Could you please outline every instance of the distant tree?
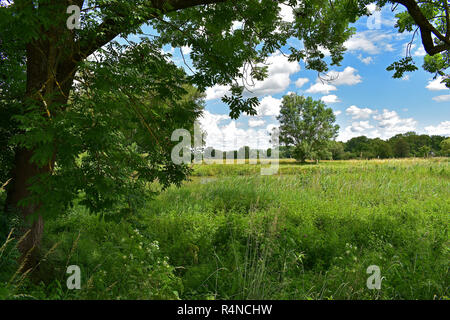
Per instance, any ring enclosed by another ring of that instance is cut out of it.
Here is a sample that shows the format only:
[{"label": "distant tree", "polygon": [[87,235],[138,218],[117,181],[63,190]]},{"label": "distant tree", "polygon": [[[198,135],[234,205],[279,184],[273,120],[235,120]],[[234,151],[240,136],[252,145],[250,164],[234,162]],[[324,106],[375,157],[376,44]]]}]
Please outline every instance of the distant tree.
[{"label": "distant tree", "polygon": [[429,138],[431,138],[431,142],[430,146],[431,148],[434,153],[439,153],[439,152],[441,149],[441,145],[440,145],[446,138],[443,136],[435,135],[433,135]]},{"label": "distant tree", "polygon": [[379,158],[383,159],[393,157],[393,154],[392,149],[389,143],[379,138],[376,138],[370,141],[371,151],[373,154],[375,158]]},{"label": "distant tree", "polygon": [[406,56],[390,65],[387,69],[395,72],[393,78],[402,78],[404,73],[414,71],[418,69],[415,65],[411,55],[412,45],[415,35],[420,33],[420,37],[423,47],[427,54],[424,58],[423,69],[437,76],[442,76],[442,81],[446,86],[450,88],[450,77],[447,70],[450,66],[450,13],[448,0],[428,0],[424,1],[412,0],[377,0],[378,5],[382,6],[388,3],[396,5],[400,4],[405,7],[408,11],[401,12],[396,15],[397,20],[395,26],[400,33],[408,32],[413,35],[410,43],[406,48]]},{"label": "distant tree", "polygon": [[431,148],[429,146],[425,145],[421,147],[420,147],[418,151],[418,153],[419,155],[425,157],[423,158],[427,158],[429,155],[431,151]]},{"label": "distant tree", "polygon": [[294,146],[294,157],[303,163],[307,158],[316,159],[320,159],[320,153],[327,150],[328,143],[331,139],[335,138],[340,127],[334,124],[335,120],[335,116],[331,108],[327,108],[323,102],[314,100],[310,97],[304,97],[293,93],[283,97],[280,114],[277,118],[280,123],[280,143],[287,146],[291,145]]},{"label": "distant tree", "polygon": [[410,147],[408,143],[404,138],[401,137],[394,140],[393,147],[394,156],[398,158],[402,158],[407,157],[410,155]]},{"label": "distant tree", "polygon": [[371,140],[365,136],[358,136],[360,137],[355,137],[347,141],[345,150],[351,153],[353,158],[372,158],[373,156],[372,147],[370,142]]},{"label": "distant tree", "polygon": [[440,143],[441,152],[441,155],[446,156],[450,156],[450,138],[448,138],[444,140]]},{"label": "distant tree", "polygon": [[331,153],[333,161],[334,160],[343,160],[345,157],[345,145],[343,142],[335,141],[330,141],[329,146],[328,148]]}]

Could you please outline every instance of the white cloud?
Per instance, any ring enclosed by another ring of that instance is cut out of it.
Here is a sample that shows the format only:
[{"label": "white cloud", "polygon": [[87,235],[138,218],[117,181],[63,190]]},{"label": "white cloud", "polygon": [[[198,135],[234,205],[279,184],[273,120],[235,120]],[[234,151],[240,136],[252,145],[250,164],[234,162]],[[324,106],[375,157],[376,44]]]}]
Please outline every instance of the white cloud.
[{"label": "white cloud", "polygon": [[305,84],[310,81],[309,80],[308,78],[298,78],[295,83],[295,85],[299,88],[300,88]]},{"label": "white cloud", "polygon": [[450,136],[450,121],[444,121],[435,126],[429,126],[425,127],[426,132],[430,135],[437,135]]},{"label": "white cloud", "polygon": [[400,79],[403,81],[409,81],[410,79],[410,75],[405,75]]},{"label": "white cloud", "polygon": [[357,132],[359,133],[363,132],[368,129],[374,128],[374,126],[369,124],[369,121],[360,121],[358,122],[353,122],[351,128],[351,129],[353,132]]},{"label": "white cloud", "polygon": [[273,96],[266,96],[261,100],[259,105],[256,109],[257,113],[257,115],[262,116],[278,116],[280,111],[280,108],[282,101],[281,99],[277,99],[272,97]]},{"label": "white cloud", "polygon": [[339,98],[335,95],[326,95],[328,96],[324,96],[320,99],[324,102],[327,103],[335,103],[340,102]]},{"label": "white cloud", "polygon": [[280,4],[280,15],[283,21],[288,22],[294,22],[295,19],[292,8],[289,6],[284,4]]},{"label": "white cloud", "polygon": [[398,134],[416,130],[417,121],[412,118],[400,118],[396,111],[390,111],[386,109],[383,109],[383,113],[372,117],[377,121],[378,121],[377,125],[383,132],[382,137],[385,138]]},{"label": "white cloud", "polygon": [[369,56],[365,58],[360,54],[358,55],[358,59],[362,62],[367,65],[371,64],[373,62],[373,58],[370,56]]},{"label": "white cloud", "polygon": [[257,130],[253,128],[245,129],[239,128],[236,121],[230,119],[228,115],[213,114],[207,111],[205,111],[203,115],[199,120],[202,128],[207,134],[205,138],[206,142],[206,146],[210,146],[225,151],[236,150],[243,146],[249,146],[252,148],[256,148],[266,149],[271,146],[270,141],[270,137],[268,133],[268,128],[272,125],[269,125],[265,128]]},{"label": "white cloud", "polygon": [[376,113],[377,111],[372,109],[366,108],[358,108],[357,106],[353,105],[346,109],[346,113],[349,115],[351,115],[352,119],[368,119],[371,115]]},{"label": "white cloud", "polygon": [[394,33],[382,31],[374,30],[366,30],[368,31],[357,32],[348,40],[344,44],[348,51],[362,51],[371,54],[378,54],[382,52],[389,52],[394,50],[391,43],[392,39],[397,36]]},{"label": "white cloud", "polygon": [[[290,62],[287,57],[278,52],[267,58],[266,64],[268,67],[268,77],[262,81],[255,81],[251,83],[250,78],[247,82],[253,85],[246,85],[250,91],[245,90],[245,96],[261,96],[274,94],[284,92],[289,86],[291,82],[290,76],[300,71],[300,66],[298,62]],[[230,86],[225,86],[217,85],[206,90],[206,100],[211,100],[219,98],[228,93]],[[242,79],[237,80],[241,83]]]},{"label": "white cloud", "polygon": [[334,111],[334,115],[337,116],[338,116],[343,112],[339,110],[335,110],[337,111]]},{"label": "white cloud", "polygon": [[371,120],[353,122],[339,133],[338,140],[342,141],[346,141],[354,137],[361,136],[363,135],[370,138],[374,138],[378,137],[383,139],[387,139],[397,134],[404,133],[416,130],[417,121],[412,118],[400,118],[396,111],[392,111],[386,109],[385,108],[381,114],[373,116],[374,123],[370,123]]},{"label": "white cloud", "polygon": [[206,100],[212,100],[220,98],[229,93],[230,86],[219,85],[215,85],[217,86],[207,88],[206,93]]},{"label": "white cloud", "polygon": [[347,141],[352,138],[364,135],[365,136],[370,138],[374,138],[378,136],[379,132],[376,130],[371,130],[369,129],[374,129],[374,126],[369,123],[369,121],[361,121],[359,122],[354,122],[349,126],[345,127],[345,129],[340,131],[337,140],[342,141]]},{"label": "white cloud", "polygon": [[427,86],[425,87],[428,89],[432,91],[446,90],[450,89],[446,87],[444,83],[440,82],[444,79],[442,78],[444,77],[440,76],[435,79],[430,81],[429,81]]},{"label": "white cloud", "polygon": [[437,96],[432,98],[434,101],[441,102],[445,102],[450,101],[450,95],[439,95],[441,96]]},{"label": "white cloud", "polygon": [[341,85],[354,85],[359,83],[362,82],[361,77],[357,72],[358,72],[355,68],[348,66],[342,72],[332,71],[328,72],[326,76],[329,80],[330,78],[330,83],[331,83],[338,86]]},{"label": "white cloud", "polygon": [[233,21],[232,25],[232,29],[233,31],[238,29],[242,29],[243,25],[243,22],[241,21]]},{"label": "white cloud", "polygon": [[328,83],[317,82],[308,89],[305,91],[308,93],[317,93],[328,94],[332,91],[338,90],[337,89],[335,86],[327,84]]},{"label": "white cloud", "polygon": [[422,45],[420,45],[418,49],[413,53],[413,56],[422,57],[426,55],[426,52]]},{"label": "white cloud", "polygon": [[192,52],[192,48],[189,46],[182,46],[181,49],[183,54],[187,55],[191,53]]},{"label": "white cloud", "polygon": [[260,119],[249,119],[248,123],[249,127],[260,127],[264,125],[265,123],[265,121]]}]

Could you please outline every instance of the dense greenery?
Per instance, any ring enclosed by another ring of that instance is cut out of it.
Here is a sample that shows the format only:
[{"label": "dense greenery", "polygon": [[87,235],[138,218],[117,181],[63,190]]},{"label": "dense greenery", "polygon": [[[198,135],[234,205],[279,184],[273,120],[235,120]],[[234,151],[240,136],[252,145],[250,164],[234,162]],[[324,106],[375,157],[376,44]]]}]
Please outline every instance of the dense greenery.
[{"label": "dense greenery", "polygon": [[299,96],[293,93],[283,97],[280,114],[277,118],[280,124],[279,131],[279,143],[285,146],[293,146],[293,154],[296,159],[303,162],[307,159],[318,159],[327,157],[329,154],[329,147],[330,140],[336,137],[340,126],[334,124],[336,119],[332,109],[326,107],[325,103],[319,100],[314,100],[310,97]]},{"label": "dense greenery", "polygon": [[[193,180],[178,188],[170,188],[136,213],[114,221],[111,215],[92,216],[81,204],[65,213],[48,221],[48,232],[44,239],[45,257],[39,269],[22,280],[18,277],[5,286],[16,270],[10,255],[0,253],[0,297],[14,297],[24,293],[35,298],[66,299],[92,298],[121,299],[131,298],[242,299],[259,298],[290,299],[441,299],[449,296],[448,260],[448,213],[450,209],[450,175],[448,158],[432,159],[323,162],[318,165],[301,165],[294,162],[281,162],[279,176],[259,176],[260,165],[195,165]],[[65,267],[69,264],[76,264],[82,267],[82,290],[67,290],[65,286]],[[382,290],[368,290],[366,268],[373,264],[381,267]],[[33,273],[39,273],[40,282],[32,283]],[[14,254],[12,242],[5,250]]]},{"label": "dense greenery", "polygon": [[[389,139],[385,140],[378,138],[371,139],[364,136],[356,137],[344,142],[329,140],[318,149],[314,156],[306,158],[312,160],[318,159],[323,160],[371,159],[376,158],[381,159],[415,157],[430,157],[441,156],[446,157],[450,156],[450,138],[436,135],[430,136],[425,134],[419,135],[414,132],[406,132],[408,133],[395,135]],[[270,155],[270,149],[266,150],[254,150],[247,146],[237,151],[231,151],[225,152],[218,150],[213,151],[223,154],[223,158],[228,157],[228,159],[249,159],[250,155],[255,159],[263,159]],[[295,147],[280,145],[279,152],[281,158],[296,158]]]},{"label": "dense greenery", "polygon": [[[409,186],[411,192],[403,204],[393,205],[390,200],[370,199],[367,203],[379,205],[372,213],[363,202],[361,216],[355,216],[342,191],[359,185],[359,175],[350,169],[322,168],[305,172],[295,165],[285,167],[296,174],[280,182],[278,177],[225,178],[217,185],[189,184],[180,189],[171,189],[188,178],[191,168],[187,165],[175,165],[170,157],[175,142],[169,138],[173,130],[179,128],[191,129],[203,106],[202,95],[206,88],[218,85],[231,86],[230,94],[222,98],[234,119],[243,113],[253,115],[259,99],[243,94],[250,82],[267,78],[266,59],[288,45],[290,37],[302,41],[302,47],[287,47],[289,61],[303,61],[306,68],[323,73],[343,60],[344,44],[355,30],[348,25],[367,13],[366,6],[372,0],[285,0],[182,0],[16,0],[0,2],[0,185],[1,191],[0,239],[6,239],[0,250],[0,298],[23,297],[58,298],[145,298],[362,297],[374,297],[353,282],[348,288],[341,282],[360,266],[348,270],[348,257],[360,261],[379,254],[367,237],[383,248],[379,264],[388,270],[397,270],[392,265],[394,248],[403,248],[398,258],[407,271],[421,270],[419,276],[400,284],[397,274],[388,274],[394,281],[380,297],[442,297],[447,294],[442,263],[445,259],[442,210],[449,210],[446,202],[435,203],[436,192],[444,196],[448,174],[445,162],[424,163],[412,168],[402,164],[395,170],[416,178]],[[424,45],[427,52],[424,69],[445,77],[448,64],[449,35],[436,35],[448,30],[448,7],[434,0],[398,17],[399,31],[410,30],[418,25],[423,42],[434,34],[438,39]],[[343,157],[379,158],[447,154],[449,143],[432,137],[430,141],[416,143],[407,135],[387,141],[352,141],[344,145]],[[334,134],[327,134],[316,146],[294,150],[291,154],[297,159],[339,157],[342,145],[330,141]],[[65,266],[74,262],[84,268],[84,291],[68,292],[64,287]],[[161,49],[165,46],[191,48],[192,70],[179,69]],[[80,29],[67,28],[67,7],[74,4],[83,9]],[[399,176],[391,175],[389,166],[381,171],[397,179],[376,195],[399,192]],[[290,24],[281,18],[281,3],[294,8],[294,21]],[[396,76],[413,68],[408,58],[392,66]],[[400,3],[410,10],[411,0],[379,0],[379,4]],[[422,199],[426,205],[424,212],[413,211]],[[386,181],[375,173],[373,187]],[[132,33],[142,38],[136,43],[127,39]],[[280,183],[293,193],[276,191]],[[141,27],[148,23],[152,34],[145,34]],[[350,256],[343,248],[362,251]],[[351,209],[340,213],[334,210],[346,205]],[[421,254],[411,267],[411,254]],[[191,192],[204,196],[204,202],[192,196]],[[446,19],[434,19],[436,14],[445,14]],[[406,243],[424,237],[423,243]],[[236,170],[245,173],[250,167],[244,166]],[[329,200],[327,191],[333,190],[333,200]],[[161,192],[155,203],[148,200]],[[363,172],[370,171],[371,166],[360,168]],[[44,237],[44,219],[48,234]],[[241,28],[232,28],[237,21]],[[324,50],[331,54],[325,59]]]}]

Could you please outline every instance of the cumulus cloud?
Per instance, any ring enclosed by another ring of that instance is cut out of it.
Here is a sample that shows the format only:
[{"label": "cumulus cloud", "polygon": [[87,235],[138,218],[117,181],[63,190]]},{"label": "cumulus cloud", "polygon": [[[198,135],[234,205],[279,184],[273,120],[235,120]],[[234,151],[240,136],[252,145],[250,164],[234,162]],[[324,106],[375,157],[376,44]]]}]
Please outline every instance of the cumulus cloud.
[{"label": "cumulus cloud", "polygon": [[305,84],[310,81],[309,80],[308,78],[298,78],[295,82],[296,87],[300,88]]},{"label": "cumulus cloud", "polygon": [[192,48],[189,46],[182,46],[181,49],[183,54],[187,55],[191,53],[192,52]]},{"label": "cumulus cloud", "polygon": [[289,6],[284,4],[280,4],[280,15],[283,21],[288,22],[294,22],[295,19],[292,7]]},{"label": "cumulus cloud", "polygon": [[[267,58],[266,64],[268,67],[268,77],[262,81],[255,81],[252,86],[247,87],[251,91],[245,90],[245,96],[261,96],[279,93],[285,91],[291,83],[290,76],[300,71],[300,66],[298,62],[290,62],[287,57],[278,52]],[[228,93],[230,86],[225,86],[217,85],[206,90],[206,100],[211,100],[223,97],[223,95]],[[237,80],[241,83],[242,79]]]},{"label": "cumulus cloud", "polygon": [[[387,139],[398,134],[416,130],[417,121],[412,118],[401,118],[396,111],[391,111],[387,109],[383,109],[383,113],[375,115],[370,119],[364,115],[368,120],[360,121],[355,121],[340,131],[338,138],[341,141],[346,141],[354,137],[361,136],[363,135],[370,138],[377,138]],[[371,113],[375,112],[373,109]]]},{"label": "cumulus cloud", "polygon": [[352,119],[367,119],[372,115],[376,113],[377,111],[372,109],[366,108],[358,108],[357,106],[353,105],[346,109],[346,113],[352,117]]},{"label": "cumulus cloud", "polygon": [[369,121],[360,121],[358,122],[353,122],[350,128],[352,132],[360,133],[365,131],[368,129],[374,128],[374,126],[369,124]]},{"label": "cumulus cloud", "polygon": [[248,123],[249,127],[260,127],[264,125],[265,123],[265,121],[260,119],[249,119]]},{"label": "cumulus cloud", "polygon": [[326,103],[335,103],[340,102],[339,98],[335,95],[326,95],[321,98],[322,101]]},{"label": "cumulus cloud", "polygon": [[339,110],[335,110],[337,111],[334,111],[335,116],[337,116],[341,114],[343,112]]},{"label": "cumulus cloud", "polygon": [[383,130],[383,137],[389,137],[398,134],[416,130],[417,121],[412,118],[400,118],[396,111],[390,111],[384,108],[382,113],[373,117],[374,119],[378,121],[377,126]]},{"label": "cumulus cloud", "polygon": [[217,86],[207,88],[206,91],[206,100],[212,100],[220,98],[229,93],[230,86],[219,85],[215,85]]},{"label": "cumulus cloud", "polygon": [[356,72],[358,72],[355,68],[348,66],[341,72],[336,71],[332,71],[328,72],[326,76],[330,81],[333,85],[354,85],[359,83],[363,81],[362,80],[361,76]]},{"label": "cumulus cloud", "polygon": [[441,102],[445,102],[450,101],[450,95],[439,95],[441,96],[437,96],[432,98],[434,101]]},{"label": "cumulus cloud", "polygon": [[427,86],[425,87],[429,90],[434,91],[444,90],[448,90],[449,88],[446,87],[444,83],[440,82],[444,79],[442,78],[444,77],[440,76],[433,80],[431,80],[429,81]]},{"label": "cumulus cloud", "polygon": [[425,127],[426,132],[430,135],[437,135],[450,136],[450,121],[444,121],[435,126],[429,126]]},{"label": "cumulus cloud", "polygon": [[359,53],[358,58],[361,62],[362,62],[367,65],[371,64],[373,62],[373,58],[370,56],[364,58],[361,53],[360,55]]},{"label": "cumulus cloud", "polygon": [[205,111],[203,115],[199,120],[202,130],[207,132],[205,139],[206,145],[225,151],[236,150],[243,146],[249,146],[256,149],[266,149],[271,147],[269,132],[270,125],[265,128],[257,129],[252,128],[244,129],[239,127],[236,121],[230,119],[228,115],[213,114],[207,111]]},{"label": "cumulus cloud", "polygon": [[[379,136],[379,132],[375,129],[374,128],[375,127],[368,122],[370,121],[360,121],[358,122],[354,122],[349,126],[346,127],[342,130],[339,133],[337,140],[342,141],[347,141],[352,138],[364,135],[370,138],[374,138],[378,136]],[[373,128],[375,130],[369,130]]]},{"label": "cumulus cloud", "polygon": [[280,108],[282,101],[281,99],[277,99],[272,97],[273,96],[266,96],[261,100],[259,105],[256,109],[257,113],[257,115],[262,116],[278,116],[280,111]]},{"label": "cumulus cloud", "polygon": [[420,57],[422,57],[426,55],[426,52],[424,48],[422,47],[424,46],[418,46],[420,47],[416,50],[415,51],[413,54],[413,56]]}]

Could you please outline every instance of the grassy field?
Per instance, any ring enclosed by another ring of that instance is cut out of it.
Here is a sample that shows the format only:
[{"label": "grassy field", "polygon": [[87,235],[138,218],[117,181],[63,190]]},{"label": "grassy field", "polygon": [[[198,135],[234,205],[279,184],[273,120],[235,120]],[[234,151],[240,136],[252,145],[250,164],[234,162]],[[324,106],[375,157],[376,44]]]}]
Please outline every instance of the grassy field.
[{"label": "grassy field", "polygon": [[[230,165],[210,164],[196,165],[192,179],[180,188],[173,187],[165,191],[135,214],[122,217],[109,214],[101,216],[89,215],[83,207],[77,206],[58,218],[47,222],[44,249],[45,256],[37,270],[23,280],[14,276],[13,241],[0,250],[0,297],[26,297],[54,299],[178,299],[447,299],[449,292],[449,246],[448,229],[450,213],[450,174],[448,158],[424,159],[353,161],[333,161],[302,165],[282,160],[278,176],[260,176],[260,164],[238,164]],[[82,289],[69,291],[66,287],[66,265],[79,265],[82,271]],[[368,290],[366,283],[369,274],[365,272],[370,265],[380,266],[382,280],[381,289]],[[42,279],[37,284],[32,278]]]}]

